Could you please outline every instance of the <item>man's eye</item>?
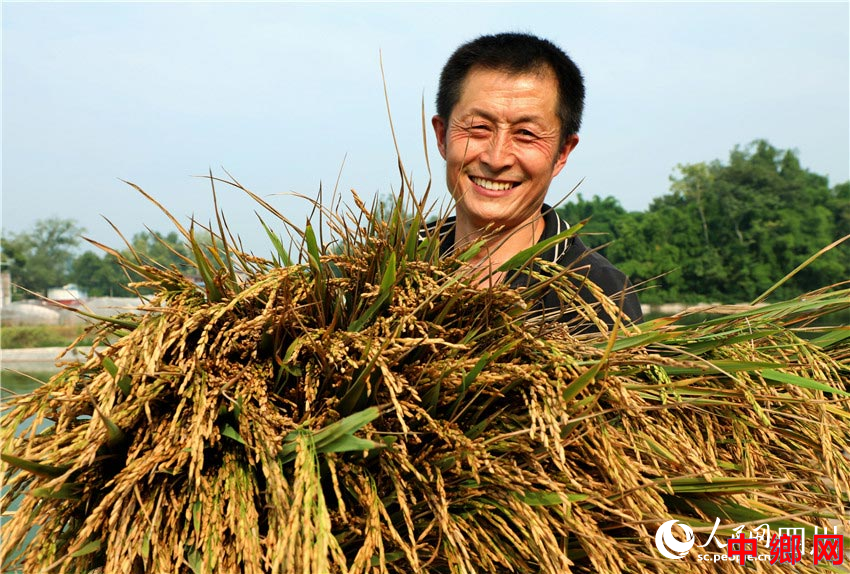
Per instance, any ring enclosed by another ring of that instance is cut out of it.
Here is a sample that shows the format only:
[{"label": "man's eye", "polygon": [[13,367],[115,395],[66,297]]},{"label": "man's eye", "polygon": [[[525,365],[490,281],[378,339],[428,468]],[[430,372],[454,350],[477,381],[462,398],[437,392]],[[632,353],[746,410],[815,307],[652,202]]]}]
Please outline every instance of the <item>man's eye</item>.
[{"label": "man's eye", "polygon": [[518,134],[523,137],[528,138],[533,138],[537,136],[532,132],[528,130],[524,129],[520,130],[519,130]]}]

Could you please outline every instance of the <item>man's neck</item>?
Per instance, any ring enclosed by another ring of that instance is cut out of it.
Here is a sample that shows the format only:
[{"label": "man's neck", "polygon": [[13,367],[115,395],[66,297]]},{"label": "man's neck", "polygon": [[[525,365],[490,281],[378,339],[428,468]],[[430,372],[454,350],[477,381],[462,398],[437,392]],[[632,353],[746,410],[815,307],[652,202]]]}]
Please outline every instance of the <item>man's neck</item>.
[{"label": "man's neck", "polygon": [[481,270],[481,274],[494,273],[503,264],[517,254],[537,243],[543,235],[545,223],[539,211],[537,215],[514,227],[508,228],[490,228],[477,226],[459,214],[455,225],[455,253],[461,253],[480,240],[485,240],[484,244],[476,256],[469,261],[470,265]]}]

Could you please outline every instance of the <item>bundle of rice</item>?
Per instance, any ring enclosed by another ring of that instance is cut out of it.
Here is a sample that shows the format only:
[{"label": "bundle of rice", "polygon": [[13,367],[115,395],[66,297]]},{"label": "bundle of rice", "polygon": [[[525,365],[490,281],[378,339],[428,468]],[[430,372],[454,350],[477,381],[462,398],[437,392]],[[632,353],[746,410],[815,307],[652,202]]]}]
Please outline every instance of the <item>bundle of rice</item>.
[{"label": "bundle of rice", "polygon": [[[221,223],[212,246],[201,246],[192,230],[181,229],[193,249],[200,287],[183,273],[137,258],[123,263],[155,291],[143,315],[103,319],[92,328],[102,344],[83,364],[70,364],[34,393],[9,400],[2,429],[3,512],[15,498],[20,505],[3,528],[4,566],[31,572],[242,572],[273,573],[376,572],[737,572],[738,564],[696,560],[697,552],[721,552],[713,544],[680,560],[662,558],[653,541],[658,525],[674,518],[709,532],[719,517],[722,540],[740,523],[823,528],[837,518],[845,529],[850,487],[847,327],[800,337],[801,330],[819,315],[850,307],[850,290],[836,288],[687,327],[670,318],[633,328],[599,326],[601,334],[574,338],[566,325],[529,321],[526,313],[541,290],[477,289],[463,275],[465,255],[441,261],[433,234],[420,237],[424,210],[401,193],[392,211],[379,218],[367,207],[326,221],[342,242],[326,250],[310,225],[300,232],[301,260],[291,262],[280,238],[268,231],[278,253],[267,261],[236,250]],[[541,286],[558,289],[567,304],[575,304],[569,270],[550,270]],[[579,312],[593,322],[595,310],[581,305]],[[810,559],[794,571],[815,571]],[[756,571],[781,567],[754,562]],[[522,267],[531,252],[510,264]]]}]

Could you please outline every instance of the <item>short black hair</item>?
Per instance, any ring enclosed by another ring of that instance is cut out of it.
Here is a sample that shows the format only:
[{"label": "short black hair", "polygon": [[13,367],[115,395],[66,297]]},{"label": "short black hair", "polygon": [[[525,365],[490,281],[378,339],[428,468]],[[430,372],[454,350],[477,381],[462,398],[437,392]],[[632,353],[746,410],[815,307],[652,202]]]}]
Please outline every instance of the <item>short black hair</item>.
[{"label": "short black hair", "polygon": [[516,74],[537,71],[548,67],[554,72],[559,90],[557,114],[561,123],[561,146],[565,143],[568,137],[579,132],[584,104],[585,91],[583,77],[578,67],[563,50],[551,42],[530,34],[518,33],[502,33],[493,35],[484,35],[460,46],[447,61],[441,73],[436,103],[438,115],[447,121],[454,107],[460,99],[464,81],[472,68],[482,68]]}]

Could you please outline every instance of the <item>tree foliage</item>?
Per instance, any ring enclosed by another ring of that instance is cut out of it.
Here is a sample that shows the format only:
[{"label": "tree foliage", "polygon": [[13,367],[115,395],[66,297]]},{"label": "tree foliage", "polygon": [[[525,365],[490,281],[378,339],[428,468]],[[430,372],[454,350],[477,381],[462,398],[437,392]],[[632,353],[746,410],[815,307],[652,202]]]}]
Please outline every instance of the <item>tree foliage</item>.
[{"label": "tree foliage", "polygon": [[127,280],[127,276],[114,258],[106,254],[99,255],[91,251],[87,251],[73,260],[71,275],[73,282],[90,296],[124,296],[128,293],[123,287]]},{"label": "tree foliage", "polygon": [[[13,284],[22,288],[15,291],[15,298],[23,298],[28,291],[44,295],[48,289],[73,282],[90,296],[127,296],[132,292],[127,289],[127,284],[142,279],[122,269],[113,254],[91,251],[77,252],[83,230],[73,219],[47,218],[36,222],[30,231],[2,236],[2,266],[10,272]],[[119,252],[122,256],[146,264],[154,262],[167,268],[175,266],[179,269],[186,267],[182,257],[188,256],[189,251],[179,235],[173,231],[166,234],[158,232],[139,232],[134,235],[126,248]]]},{"label": "tree foliage", "polygon": [[46,293],[47,289],[64,285],[70,278],[74,250],[79,243],[80,234],[85,230],[70,219],[49,218],[37,221],[31,230],[27,232],[9,234],[0,238],[3,265],[11,274],[15,283],[31,291],[38,293]]},{"label": "tree foliage", "polygon": [[[132,251],[136,253],[142,262],[154,262],[167,268],[174,266],[183,269],[186,265],[184,257],[189,256],[189,251],[184,242],[174,230],[166,234],[159,232],[141,232],[134,235],[131,242]],[[130,250],[124,250],[123,254],[127,255]],[[206,232],[205,236],[210,235]]]},{"label": "tree foliage", "polygon": [[[582,197],[558,210],[570,222],[592,217],[586,229],[593,234],[586,239],[593,247],[608,243],[604,253],[636,282],[652,281],[656,288],[643,292],[644,302],[695,301],[740,302],[753,300],[819,250],[850,233],[850,182],[830,187],[827,177],[802,168],[795,151],[777,149],[761,139],[744,148],[733,148],[726,164],[718,161],[677,166],[677,174],[671,178],[670,192],[654,200],[646,212],[626,212],[615,198],[586,200]],[[841,245],[814,261],[780,289],[775,295],[787,298],[850,278],[850,245]]]}]

